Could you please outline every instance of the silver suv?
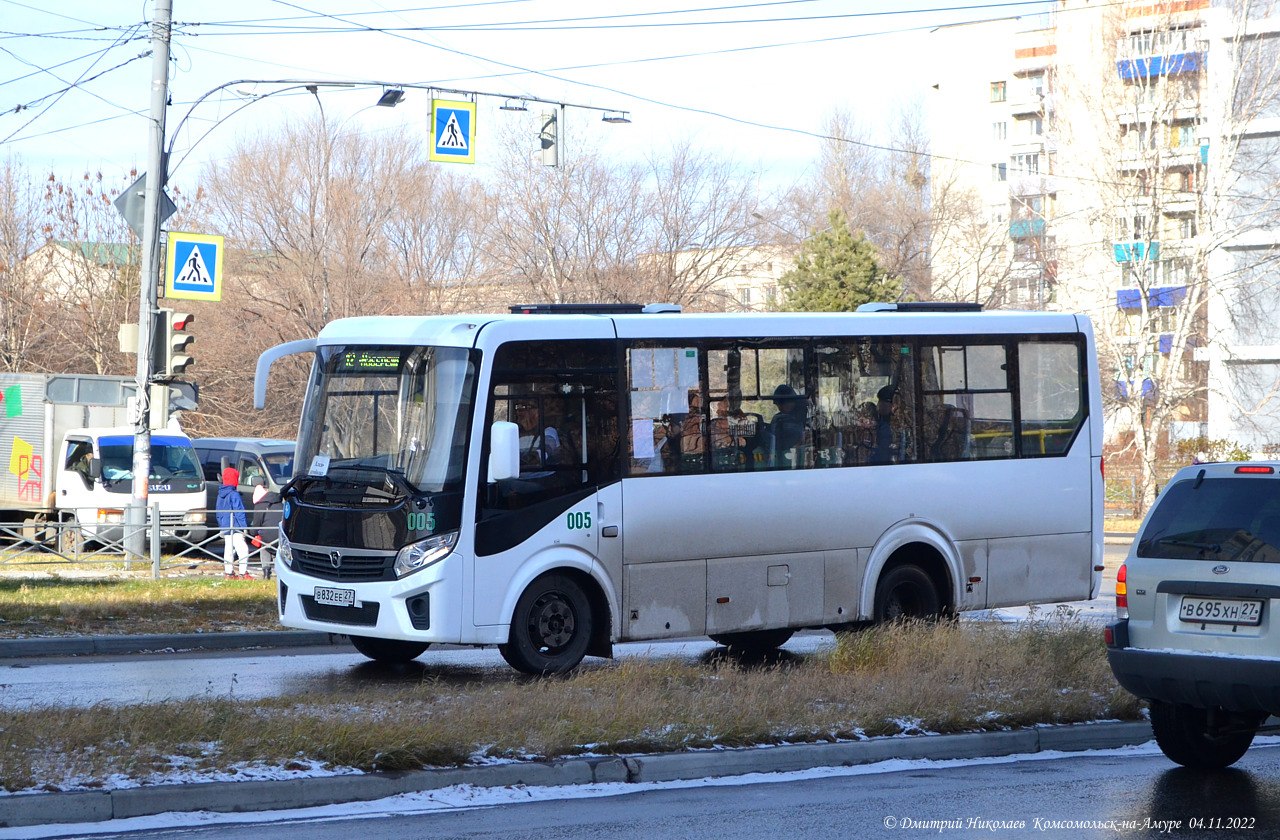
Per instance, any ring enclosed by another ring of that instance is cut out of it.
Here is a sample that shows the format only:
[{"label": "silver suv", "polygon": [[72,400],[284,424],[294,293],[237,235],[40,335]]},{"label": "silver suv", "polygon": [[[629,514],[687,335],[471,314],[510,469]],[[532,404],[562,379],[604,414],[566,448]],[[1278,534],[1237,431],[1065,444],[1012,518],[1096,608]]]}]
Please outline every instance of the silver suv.
[{"label": "silver suv", "polygon": [[1181,469],[1163,490],[1144,522],[1117,577],[1117,620],[1105,629],[1109,663],[1120,685],[1149,702],[1152,728],[1159,747],[1173,762],[1192,767],[1226,767],[1241,758],[1268,716],[1280,712],[1280,573],[1280,462],[1205,464]]}]

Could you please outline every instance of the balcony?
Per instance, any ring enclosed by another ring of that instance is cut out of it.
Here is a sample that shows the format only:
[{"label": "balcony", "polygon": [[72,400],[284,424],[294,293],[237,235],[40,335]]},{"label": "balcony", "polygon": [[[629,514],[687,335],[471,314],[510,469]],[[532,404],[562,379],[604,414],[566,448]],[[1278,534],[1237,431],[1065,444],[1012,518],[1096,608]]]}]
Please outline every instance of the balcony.
[{"label": "balcony", "polygon": [[1151,261],[1153,262],[1159,260],[1160,245],[1158,241],[1149,242],[1139,241],[1113,243],[1113,250],[1116,263]]},{"label": "balcony", "polygon": [[1012,239],[1021,239],[1034,236],[1044,236],[1046,224],[1044,218],[1037,218],[1035,219],[1028,219],[1011,221],[1009,229],[1009,237]]},{"label": "balcony", "polygon": [[1045,112],[1045,97],[1042,93],[1033,91],[1020,92],[1015,91],[1009,102],[1010,111],[1015,117],[1034,114],[1041,114]]},{"label": "balcony", "polygon": [[1200,71],[1204,66],[1206,53],[1198,51],[1191,51],[1160,55],[1152,55],[1129,59],[1121,59],[1116,62],[1120,80],[1166,76]]}]

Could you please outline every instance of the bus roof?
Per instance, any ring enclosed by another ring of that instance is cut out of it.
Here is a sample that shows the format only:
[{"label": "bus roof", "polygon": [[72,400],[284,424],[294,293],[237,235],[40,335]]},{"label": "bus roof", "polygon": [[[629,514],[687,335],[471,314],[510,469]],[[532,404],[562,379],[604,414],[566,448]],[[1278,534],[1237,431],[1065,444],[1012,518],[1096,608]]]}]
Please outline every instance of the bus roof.
[{"label": "bus roof", "polygon": [[482,332],[486,334],[486,344],[494,341],[545,338],[599,338],[603,337],[668,339],[691,338],[757,338],[802,336],[925,335],[970,335],[1030,333],[1093,333],[1091,324],[1085,315],[997,310],[981,312],[756,313],[670,314],[487,314],[428,316],[374,316],[339,319],[323,327],[316,342],[321,345],[376,344],[476,347]]}]

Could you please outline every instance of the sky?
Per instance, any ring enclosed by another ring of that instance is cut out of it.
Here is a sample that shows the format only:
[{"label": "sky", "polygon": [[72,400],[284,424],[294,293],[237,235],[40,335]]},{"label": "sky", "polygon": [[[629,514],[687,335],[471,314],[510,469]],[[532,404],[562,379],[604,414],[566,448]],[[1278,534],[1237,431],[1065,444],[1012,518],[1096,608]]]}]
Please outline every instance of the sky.
[{"label": "sky", "polygon": [[[576,142],[635,157],[676,144],[695,144],[718,151],[768,177],[795,174],[816,157],[823,120],[837,107],[850,110],[873,131],[889,123],[898,104],[924,96],[940,70],[929,61],[927,32],[938,25],[1014,16],[1033,17],[1050,9],[1051,2],[978,2],[971,0],[782,0],[736,3],[731,0],[619,0],[606,4],[576,0],[478,0],[448,4],[439,0],[172,0],[174,26],[169,76],[168,143],[172,146],[171,179],[198,178],[203,163],[227,157],[240,136],[295,116],[314,117],[318,108],[345,128],[373,132],[407,124],[427,130],[431,92],[410,88],[398,108],[376,107],[380,84],[261,95],[281,89],[265,80],[346,81],[422,85],[477,92],[476,169],[497,156],[485,143],[500,121],[523,121],[534,149],[541,105],[529,103],[527,113],[498,110],[508,97],[529,97],[564,104],[561,154],[571,155]],[[147,55],[155,0],[43,0],[44,9],[32,2],[0,0],[0,156],[16,158],[29,169],[72,177],[89,170],[108,175],[146,169],[152,61]],[[606,111],[626,111],[627,124],[604,123]]]}]

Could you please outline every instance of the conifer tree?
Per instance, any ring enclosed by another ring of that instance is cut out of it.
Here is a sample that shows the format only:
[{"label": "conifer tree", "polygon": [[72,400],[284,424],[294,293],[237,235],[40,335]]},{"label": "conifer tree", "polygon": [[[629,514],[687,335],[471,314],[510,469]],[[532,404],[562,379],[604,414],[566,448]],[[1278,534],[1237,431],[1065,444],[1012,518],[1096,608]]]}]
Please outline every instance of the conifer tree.
[{"label": "conifer tree", "polygon": [[866,239],[862,231],[852,232],[842,209],[832,209],[828,215],[829,227],[815,232],[805,240],[792,268],[779,279],[779,284],[785,295],[785,308],[791,311],[827,312],[854,311],[863,303],[898,300],[903,290],[899,279],[888,276],[881,265],[876,247]]}]

